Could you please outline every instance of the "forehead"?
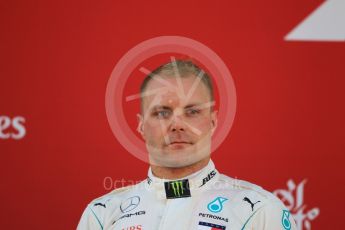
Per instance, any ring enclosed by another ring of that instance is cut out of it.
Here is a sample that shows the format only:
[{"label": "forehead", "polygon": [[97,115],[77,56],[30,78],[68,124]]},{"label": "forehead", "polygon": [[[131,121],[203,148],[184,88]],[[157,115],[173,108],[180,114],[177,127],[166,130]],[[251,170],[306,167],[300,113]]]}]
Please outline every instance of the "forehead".
[{"label": "forehead", "polygon": [[143,98],[145,102],[145,107],[148,106],[147,102],[154,103],[154,104],[169,103],[169,104],[176,103],[180,105],[182,104],[201,103],[205,103],[210,101],[210,92],[206,85],[202,82],[200,78],[191,74],[186,76],[180,77],[161,75],[154,78],[149,81],[144,92],[149,94],[154,92],[154,94],[147,96]]}]

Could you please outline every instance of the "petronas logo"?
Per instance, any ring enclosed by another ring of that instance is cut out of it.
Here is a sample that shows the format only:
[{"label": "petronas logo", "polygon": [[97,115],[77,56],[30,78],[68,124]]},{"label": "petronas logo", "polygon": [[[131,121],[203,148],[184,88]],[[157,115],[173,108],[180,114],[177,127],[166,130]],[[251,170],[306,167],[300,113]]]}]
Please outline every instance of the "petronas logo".
[{"label": "petronas logo", "polygon": [[285,230],[290,230],[291,228],[291,223],[289,219],[290,215],[290,212],[286,210],[283,210],[282,220],[282,224]]},{"label": "petronas logo", "polygon": [[222,211],[223,207],[223,203],[227,201],[229,199],[222,197],[217,197],[217,198],[210,202],[207,207],[208,207],[208,210],[214,213],[217,213]]},{"label": "petronas logo", "polygon": [[167,199],[172,199],[179,198],[190,197],[191,195],[189,187],[189,183],[188,179],[184,179],[186,180],[182,180],[165,182],[165,187],[166,195]]}]

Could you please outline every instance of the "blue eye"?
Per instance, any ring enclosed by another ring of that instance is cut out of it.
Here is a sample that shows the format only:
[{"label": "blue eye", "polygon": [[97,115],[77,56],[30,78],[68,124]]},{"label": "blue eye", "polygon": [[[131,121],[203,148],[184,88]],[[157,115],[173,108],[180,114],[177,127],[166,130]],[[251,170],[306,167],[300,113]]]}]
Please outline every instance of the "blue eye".
[{"label": "blue eye", "polygon": [[193,115],[191,116],[196,115],[200,113],[200,110],[196,109],[189,109],[186,111],[187,115]]},{"label": "blue eye", "polygon": [[161,111],[159,111],[155,112],[155,116],[159,118],[165,118],[169,117],[170,113],[169,111],[165,110]]}]

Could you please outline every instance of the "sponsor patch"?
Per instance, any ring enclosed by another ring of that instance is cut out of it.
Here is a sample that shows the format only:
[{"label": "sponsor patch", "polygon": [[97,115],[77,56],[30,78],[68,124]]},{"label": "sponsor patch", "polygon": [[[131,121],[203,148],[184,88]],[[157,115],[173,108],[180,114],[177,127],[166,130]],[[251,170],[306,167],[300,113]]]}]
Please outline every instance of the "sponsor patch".
[{"label": "sponsor patch", "polygon": [[173,199],[178,198],[191,197],[190,186],[189,188],[189,183],[188,179],[184,179],[186,180],[182,180],[165,182],[165,186],[166,196],[167,199]]},{"label": "sponsor patch", "polygon": [[226,228],[227,227],[211,223],[203,222],[199,222],[198,226],[198,230],[225,230]]}]

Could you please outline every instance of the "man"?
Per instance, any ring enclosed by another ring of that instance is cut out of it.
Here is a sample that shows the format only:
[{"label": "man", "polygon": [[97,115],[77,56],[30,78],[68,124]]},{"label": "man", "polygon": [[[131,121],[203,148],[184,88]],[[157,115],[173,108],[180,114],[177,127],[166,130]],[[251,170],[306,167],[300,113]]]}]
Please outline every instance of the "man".
[{"label": "man", "polygon": [[283,230],[297,229],[290,214],[279,199],[260,187],[247,182],[233,179],[219,173],[210,159],[211,151],[211,138],[217,126],[217,112],[214,108],[214,100],[212,83],[210,77],[191,61],[182,60],[174,61],[161,66],[146,77],[141,86],[141,114],[138,114],[138,130],[145,141],[149,155],[150,167],[147,180],[133,186],[117,189],[91,202],[85,210],[78,226],[79,230],[100,229],[131,230],[141,229],[160,230],[220,229]]}]

